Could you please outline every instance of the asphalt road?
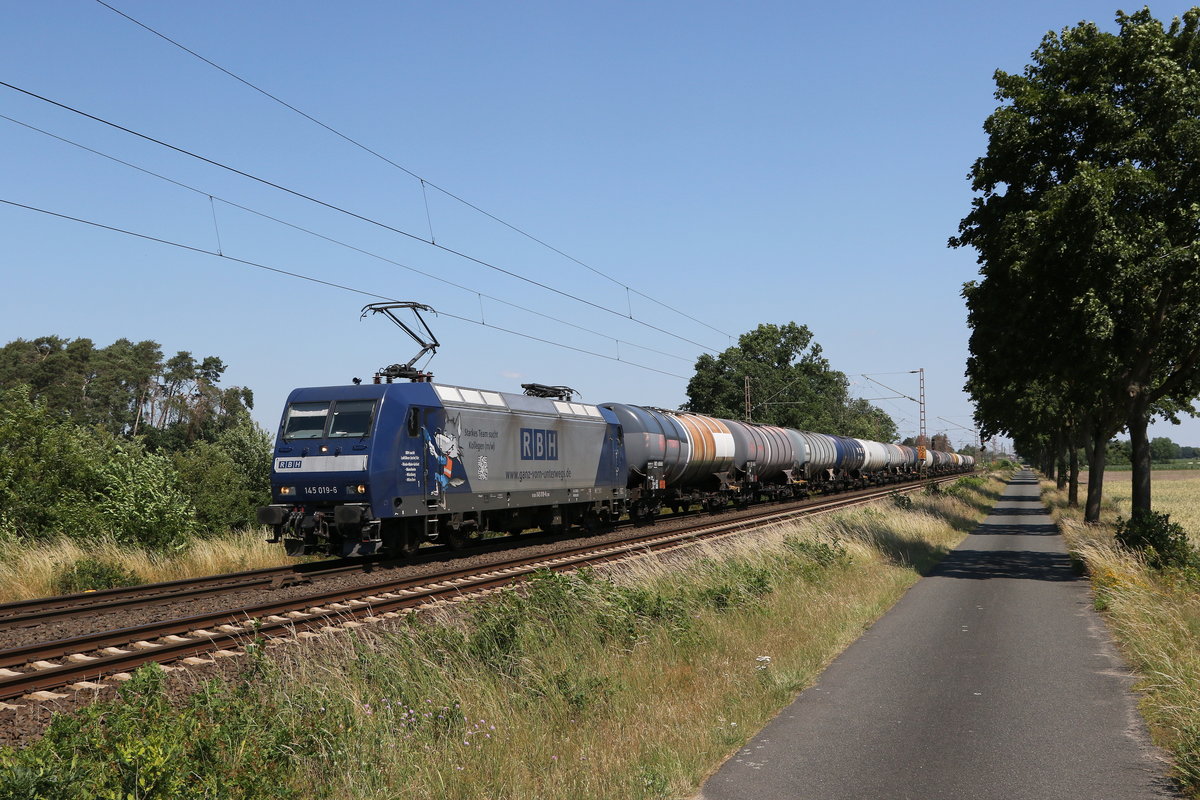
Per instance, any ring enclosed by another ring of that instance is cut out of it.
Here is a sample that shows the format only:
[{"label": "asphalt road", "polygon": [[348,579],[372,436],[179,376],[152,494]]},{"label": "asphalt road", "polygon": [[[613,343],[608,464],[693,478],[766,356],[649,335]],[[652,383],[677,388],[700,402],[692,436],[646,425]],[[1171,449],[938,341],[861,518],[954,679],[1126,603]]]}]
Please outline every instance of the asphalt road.
[{"label": "asphalt road", "polygon": [[1019,472],[987,519],[927,577],[918,582],[895,607],[840,656],[811,687],[713,775],[702,788],[702,800],[786,800],[855,798],[930,798],[1130,800],[1172,797],[1162,754],[1152,747],[1129,688],[1131,681],[1098,614],[1093,610],[1086,580],[1073,574],[1062,539],[1039,499],[1034,475]]}]

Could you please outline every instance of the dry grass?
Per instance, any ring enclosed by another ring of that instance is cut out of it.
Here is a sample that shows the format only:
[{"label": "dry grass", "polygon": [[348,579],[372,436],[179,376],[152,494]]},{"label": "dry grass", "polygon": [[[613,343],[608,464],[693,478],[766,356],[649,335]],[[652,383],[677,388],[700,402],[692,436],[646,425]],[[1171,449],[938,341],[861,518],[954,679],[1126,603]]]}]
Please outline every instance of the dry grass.
[{"label": "dry grass", "polygon": [[[1092,582],[1096,607],[1103,611],[1122,650],[1140,678],[1136,688],[1143,693],[1139,703],[1156,743],[1174,753],[1176,775],[1190,797],[1200,798],[1200,570],[1191,569],[1152,570],[1136,555],[1119,547],[1113,538],[1117,517],[1128,516],[1129,489],[1127,481],[1106,482],[1101,525],[1083,525],[1077,510],[1065,509],[1065,496],[1048,483],[1043,485],[1073,554],[1085,563]],[[1200,527],[1200,476],[1187,475],[1183,480],[1159,480],[1156,472],[1152,499],[1155,510],[1170,513],[1172,520],[1183,524],[1195,544]]]},{"label": "dry grass", "polygon": [[[500,673],[448,644],[441,650],[436,635],[418,631],[419,644],[406,637],[363,633],[353,659],[373,665],[365,674],[348,667],[345,650],[330,655],[326,644],[311,645],[325,654],[296,649],[283,670],[285,685],[306,687],[309,696],[289,695],[296,719],[336,713],[338,731],[323,750],[307,760],[308,792],[329,791],[333,798],[459,798],[620,798],[689,796],[708,772],[818,676],[827,663],[890,607],[934,560],[955,545],[991,502],[967,492],[964,496],[914,497],[914,509],[902,512],[886,503],[711,544],[687,555],[650,555],[611,573],[615,585],[673,602],[727,585],[742,586],[764,575],[772,590],[750,602],[725,608],[689,607],[684,621],[657,626],[621,646],[595,631],[596,620],[572,620],[570,641],[551,640],[543,648],[521,649]],[[824,566],[795,569],[796,547],[840,555]],[[468,638],[479,621],[454,616],[442,624]],[[430,738],[440,714],[455,734]],[[327,763],[348,764],[347,757],[372,768],[327,770]]]},{"label": "dry grass", "polygon": [[262,531],[253,529],[233,532],[218,537],[192,540],[181,552],[164,554],[122,545],[109,538],[100,538],[88,541],[61,538],[38,542],[5,541],[0,556],[0,603],[58,594],[59,577],[67,569],[83,560],[91,560],[132,573],[142,584],[253,569],[284,564],[289,561],[278,545],[266,544]]}]

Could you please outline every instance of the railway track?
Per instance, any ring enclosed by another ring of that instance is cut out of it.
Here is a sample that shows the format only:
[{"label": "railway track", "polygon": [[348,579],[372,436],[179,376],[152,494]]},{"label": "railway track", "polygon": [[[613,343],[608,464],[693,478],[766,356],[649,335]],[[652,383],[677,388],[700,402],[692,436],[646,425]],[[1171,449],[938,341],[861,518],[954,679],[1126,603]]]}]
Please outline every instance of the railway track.
[{"label": "railway track", "polygon": [[254,587],[276,588],[309,582],[315,578],[366,571],[381,563],[382,559],[340,559],[332,561],[297,564],[129,587],[116,588],[0,604],[0,631],[44,624],[48,622],[124,609],[138,608]]},{"label": "railway track", "polygon": [[[237,655],[250,643],[322,635],[392,618],[430,603],[458,601],[516,583],[541,570],[565,571],[642,556],[647,553],[684,547],[805,516],[830,512],[875,501],[896,492],[911,492],[933,483],[956,480],[955,476],[825,498],[782,509],[778,506],[750,517],[722,521],[709,516],[673,530],[646,532],[608,544],[571,544],[550,554],[506,559],[495,563],[443,571],[431,576],[411,577],[368,586],[342,587],[289,598],[0,650],[0,706],[11,705],[10,701],[40,701],[66,698],[62,692],[98,691],[108,687],[101,680],[121,680],[137,667],[151,661],[189,665],[212,663],[214,658]],[[150,586],[151,594],[142,604],[283,581],[296,566]],[[0,613],[19,605],[24,609],[0,619],[0,626],[11,620],[49,619],[56,613],[76,615],[93,613],[105,603],[128,604],[139,602],[135,590],[114,591],[86,606],[74,606],[70,598],[51,598],[52,607],[38,608],[35,603],[9,604]],[[355,566],[341,564],[308,572],[322,574],[352,571]]]}]

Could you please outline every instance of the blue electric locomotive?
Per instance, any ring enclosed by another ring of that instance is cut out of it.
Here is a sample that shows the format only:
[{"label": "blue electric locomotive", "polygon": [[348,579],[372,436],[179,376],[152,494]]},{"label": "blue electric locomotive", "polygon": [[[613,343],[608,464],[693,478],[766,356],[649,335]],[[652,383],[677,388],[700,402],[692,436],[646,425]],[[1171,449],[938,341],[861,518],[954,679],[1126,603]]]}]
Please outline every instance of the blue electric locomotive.
[{"label": "blue electric locomotive", "polygon": [[364,555],[384,550],[409,554],[425,541],[445,541],[457,547],[478,530],[517,532],[532,527],[551,530],[574,524],[602,524],[621,515],[627,492],[628,475],[617,417],[608,409],[570,401],[569,396],[538,397],[419,382],[295,389],[289,397],[277,437],[272,473],[273,503],[258,510],[259,523],[269,525],[290,554]]}]

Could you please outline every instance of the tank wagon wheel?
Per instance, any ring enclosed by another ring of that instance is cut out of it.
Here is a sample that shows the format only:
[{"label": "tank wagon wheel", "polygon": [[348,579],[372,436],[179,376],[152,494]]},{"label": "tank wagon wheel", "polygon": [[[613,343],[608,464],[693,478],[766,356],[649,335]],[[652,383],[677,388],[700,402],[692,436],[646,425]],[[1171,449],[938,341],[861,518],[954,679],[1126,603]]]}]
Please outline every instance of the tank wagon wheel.
[{"label": "tank wagon wheel", "polygon": [[658,509],[654,504],[640,501],[633,504],[630,510],[630,516],[635,525],[642,525],[651,524],[657,515]]}]

